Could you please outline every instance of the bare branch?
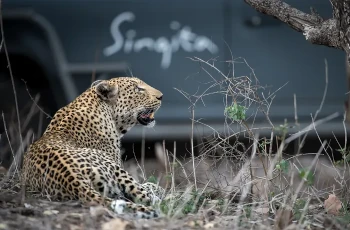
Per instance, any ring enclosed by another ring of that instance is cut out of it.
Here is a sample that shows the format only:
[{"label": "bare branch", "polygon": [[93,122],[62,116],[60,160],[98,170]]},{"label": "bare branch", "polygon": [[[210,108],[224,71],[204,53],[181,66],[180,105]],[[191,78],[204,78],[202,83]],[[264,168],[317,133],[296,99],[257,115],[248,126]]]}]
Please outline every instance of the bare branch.
[{"label": "bare branch", "polygon": [[[287,24],[294,29],[304,34],[306,40],[314,44],[323,45],[340,49],[345,50],[345,45],[340,32],[338,24],[339,15],[335,14],[333,18],[325,20],[318,15],[313,12],[310,14],[308,14],[295,8],[284,2],[279,0],[243,0],[248,4],[260,12],[274,17]],[[333,7],[333,12],[335,8],[340,7],[347,8],[343,5],[349,5],[348,1],[340,0],[331,0]],[[337,1],[337,4],[332,3]]]}]

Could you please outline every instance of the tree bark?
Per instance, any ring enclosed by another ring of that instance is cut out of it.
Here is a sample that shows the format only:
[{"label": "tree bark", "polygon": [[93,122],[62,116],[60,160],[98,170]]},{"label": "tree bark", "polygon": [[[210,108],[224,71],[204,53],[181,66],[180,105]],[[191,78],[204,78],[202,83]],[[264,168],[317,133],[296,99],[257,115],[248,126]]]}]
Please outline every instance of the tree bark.
[{"label": "tree bark", "polygon": [[[305,36],[306,40],[314,44],[327,46],[343,50],[346,52],[347,67],[350,67],[350,0],[329,0],[331,4],[333,12],[333,17],[325,20],[312,10],[310,14],[301,11],[280,0],[243,0],[248,4],[260,12],[274,17],[287,24],[292,28],[300,32]],[[347,121],[350,121],[350,93],[348,95],[348,100],[345,107],[347,112]],[[350,77],[348,73],[347,82],[348,80],[348,88],[350,92]]]},{"label": "tree bark", "polygon": [[333,13],[333,17],[336,21],[336,26],[340,44],[347,55],[348,64],[350,64],[350,1],[348,0],[330,0],[330,1],[332,5]]}]

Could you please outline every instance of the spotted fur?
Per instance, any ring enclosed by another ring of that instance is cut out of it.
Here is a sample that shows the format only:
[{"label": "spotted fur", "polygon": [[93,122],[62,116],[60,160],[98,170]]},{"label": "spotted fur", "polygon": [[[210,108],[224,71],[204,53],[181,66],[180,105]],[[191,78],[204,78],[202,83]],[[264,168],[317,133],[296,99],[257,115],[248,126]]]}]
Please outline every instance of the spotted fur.
[{"label": "spotted fur", "polygon": [[146,184],[139,184],[129,173],[122,169],[120,151],[120,142],[123,135],[138,123],[148,126],[154,125],[153,112],[157,111],[161,105],[162,93],[158,90],[153,88],[137,78],[131,77],[122,77],[109,80],[96,81],[84,92],[68,105],[58,110],[41,138],[32,144],[25,155],[23,173],[28,190],[42,192],[54,199],[64,200],[71,199],[78,199],[85,203],[91,202],[108,206],[118,213],[123,212],[126,207],[141,218],[149,218],[158,216],[156,211],[150,207],[134,203],[138,201],[147,203],[159,199],[159,193],[162,189],[157,190],[154,185]]}]

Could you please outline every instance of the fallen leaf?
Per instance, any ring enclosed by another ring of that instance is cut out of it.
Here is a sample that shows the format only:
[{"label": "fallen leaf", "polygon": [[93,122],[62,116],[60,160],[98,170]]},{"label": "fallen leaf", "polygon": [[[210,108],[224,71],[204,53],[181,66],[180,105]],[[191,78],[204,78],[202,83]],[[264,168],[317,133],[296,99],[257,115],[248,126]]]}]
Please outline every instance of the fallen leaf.
[{"label": "fallen leaf", "polygon": [[125,230],[134,228],[134,225],[128,221],[119,218],[115,218],[110,221],[103,224],[102,226],[102,230]]},{"label": "fallen leaf", "polygon": [[329,214],[338,215],[339,215],[339,211],[340,211],[342,207],[342,203],[341,202],[334,194],[330,194],[328,198],[326,199],[324,203],[324,207]]}]

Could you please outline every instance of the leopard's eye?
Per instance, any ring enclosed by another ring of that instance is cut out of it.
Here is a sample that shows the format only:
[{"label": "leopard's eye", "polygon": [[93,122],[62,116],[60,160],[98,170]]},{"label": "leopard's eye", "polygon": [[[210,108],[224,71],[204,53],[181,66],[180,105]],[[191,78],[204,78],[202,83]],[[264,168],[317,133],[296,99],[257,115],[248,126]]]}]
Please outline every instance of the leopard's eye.
[{"label": "leopard's eye", "polygon": [[136,92],[143,92],[145,89],[139,86],[136,86],[135,89]]}]

